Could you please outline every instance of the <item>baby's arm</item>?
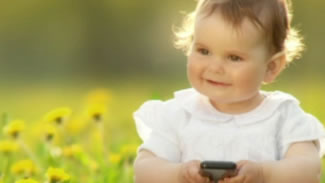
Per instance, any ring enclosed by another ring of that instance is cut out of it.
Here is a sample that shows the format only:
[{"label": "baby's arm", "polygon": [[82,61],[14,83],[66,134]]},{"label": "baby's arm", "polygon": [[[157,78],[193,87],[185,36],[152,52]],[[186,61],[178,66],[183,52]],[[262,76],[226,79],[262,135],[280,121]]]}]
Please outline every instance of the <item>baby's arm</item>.
[{"label": "baby's arm", "polygon": [[140,151],[135,161],[134,167],[135,173],[135,183],[193,183],[191,182],[200,183],[205,183],[209,182],[208,178],[202,177],[199,173],[199,167],[200,161],[192,161],[185,163],[172,163],[160,158],[156,156],[152,152],[145,150],[140,150]]},{"label": "baby's arm", "polygon": [[178,174],[180,165],[178,164],[170,163],[164,159],[158,158],[152,153],[150,151],[142,150],[141,150],[138,155],[135,161],[134,167],[135,173],[135,183],[167,183],[165,182],[174,183],[178,183]]},{"label": "baby's arm", "polygon": [[298,183],[319,183],[320,181],[321,163],[317,149],[316,145],[310,141],[308,142],[301,142],[292,144],[289,148],[286,154],[284,159],[277,162],[264,163],[262,164],[263,168],[264,176],[264,183],[293,183],[291,182]]}]

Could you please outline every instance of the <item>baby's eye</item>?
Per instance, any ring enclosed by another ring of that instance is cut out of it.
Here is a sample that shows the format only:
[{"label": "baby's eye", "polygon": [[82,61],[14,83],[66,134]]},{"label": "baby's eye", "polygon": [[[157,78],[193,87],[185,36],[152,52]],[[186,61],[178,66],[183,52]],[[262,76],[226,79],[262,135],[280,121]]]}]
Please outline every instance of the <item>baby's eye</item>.
[{"label": "baby's eye", "polygon": [[234,62],[238,62],[244,60],[242,58],[236,55],[229,55],[228,58],[229,59]]},{"label": "baby's eye", "polygon": [[203,55],[209,55],[210,54],[209,50],[208,50],[204,48],[200,48],[196,50],[198,51],[198,52]]}]

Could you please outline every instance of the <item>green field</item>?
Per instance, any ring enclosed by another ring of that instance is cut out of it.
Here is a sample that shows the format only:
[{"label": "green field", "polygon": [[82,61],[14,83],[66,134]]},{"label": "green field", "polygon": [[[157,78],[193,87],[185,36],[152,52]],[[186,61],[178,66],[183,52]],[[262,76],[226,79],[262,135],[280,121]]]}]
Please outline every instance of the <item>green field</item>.
[{"label": "green field", "polygon": [[[5,123],[18,119],[25,121],[24,128],[20,131],[19,137],[13,140],[19,146],[18,150],[14,150],[0,155],[0,171],[5,183],[10,183],[26,177],[31,177],[40,182],[54,182],[55,176],[64,183],[64,175],[67,174],[71,183],[102,183],[106,182],[123,183],[133,182],[133,172],[132,165],[136,152],[136,148],[141,142],[137,135],[131,114],[147,99],[167,99],[172,97],[172,91],[188,87],[186,82],[170,82],[165,81],[157,82],[141,79],[136,80],[114,81],[107,81],[99,83],[83,82],[78,83],[40,84],[3,84],[0,93],[1,109],[1,131],[0,142],[9,138],[4,129]],[[307,111],[318,117],[321,121],[325,121],[325,115],[322,111],[325,107],[322,95],[325,88],[318,82],[303,82],[308,84],[302,85],[298,83],[276,83],[265,88],[267,90],[279,89],[293,94],[300,100],[303,108]],[[53,124],[56,131],[53,140],[46,139],[46,130],[48,124],[52,125],[50,121],[46,121],[46,114],[60,107],[68,107],[71,111],[70,118],[64,121],[64,125]],[[98,121],[89,114],[89,106],[97,102],[97,99],[104,101],[108,111],[100,111],[101,119]],[[21,160],[32,160],[33,165],[20,165],[15,164]],[[57,172],[49,170],[49,167],[60,168]],[[321,183],[325,183],[324,175]]]}]

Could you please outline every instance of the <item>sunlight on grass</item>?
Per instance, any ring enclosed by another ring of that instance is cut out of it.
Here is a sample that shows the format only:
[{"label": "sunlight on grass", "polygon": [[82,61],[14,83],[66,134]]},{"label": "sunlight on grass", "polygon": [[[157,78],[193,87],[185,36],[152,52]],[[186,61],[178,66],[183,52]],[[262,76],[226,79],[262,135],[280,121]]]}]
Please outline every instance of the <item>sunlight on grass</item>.
[{"label": "sunlight on grass", "polygon": [[[9,90],[1,90],[0,100],[4,104],[8,104],[0,112],[4,112],[1,117],[0,130],[0,170],[3,183],[20,182],[44,182],[99,183],[103,182],[126,183],[133,183],[133,170],[132,166],[136,153],[137,147],[141,142],[136,133],[135,127],[133,123],[132,114],[146,99],[167,99],[171,97],[173,91],[187,87],[188,83],[166,82],[136,82],[131,83],[113,84],[105,88],[97,89],[67,85],[62,85],[60,89],[52,90],[43,86],[30,88],[20,88],[25,93],[13,93]],[[307,111],[318,117],[321,121],[325,122],[325,113],[321,111],[325,108],[325,104],[322,100],[324,87],[318,83],[311,84],[307,87],[293,84],[288,85],[275,83],[275,85],[265,86],[266,90],[280,89],[293,94],[300,100],[303,108]],[[321,183],[325,183],[324,175]],[[325,166],[325,158],[322,162]]]}]

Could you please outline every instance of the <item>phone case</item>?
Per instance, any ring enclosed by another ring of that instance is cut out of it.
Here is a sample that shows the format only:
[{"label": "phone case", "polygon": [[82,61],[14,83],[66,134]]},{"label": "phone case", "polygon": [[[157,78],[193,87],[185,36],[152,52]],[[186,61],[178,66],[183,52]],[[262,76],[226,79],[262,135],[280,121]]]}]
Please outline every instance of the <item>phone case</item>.
[{"label": "phone case", "polygon": [[216,183],[221,179],[225,178],[226,177],[231,177],[236,175],[237,174],[236,165],[234,162],[224,161],[204,161],[200,163],[201,168],[200,173],[204,176],[208,177],[213,181]]}]

